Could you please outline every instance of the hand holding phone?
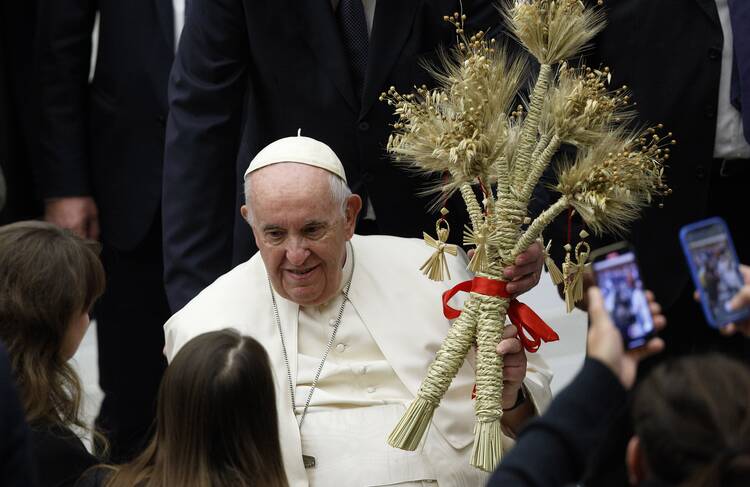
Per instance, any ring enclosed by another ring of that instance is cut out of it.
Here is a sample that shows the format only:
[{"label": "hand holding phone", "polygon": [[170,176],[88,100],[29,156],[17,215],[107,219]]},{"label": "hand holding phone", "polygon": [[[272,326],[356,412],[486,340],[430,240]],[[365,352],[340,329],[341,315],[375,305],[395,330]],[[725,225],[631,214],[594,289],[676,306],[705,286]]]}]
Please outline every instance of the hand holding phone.
[{"label": "hand holding phone", "polygon": [[680,239],[691,273],[693,281],[699,294],[704,314],[708,323],[713,327],[720,328],[732,322],[741,321],[750,317],[750,308],[746,307],[735,311],[730,305],[732,298],[740,292],[744,283],[733,243],[726,223],[721,218],[715,217],[684,226],[680,232]]},{"label": "hand holding phone", "polygon": [[597,284],[601,291],[605,308],[622,335],[626,348],[632,349],[644,346],[655,333],[655,328],[645,290],[632,246],[626,242],[620,242],[592,252],[592,268]]}]

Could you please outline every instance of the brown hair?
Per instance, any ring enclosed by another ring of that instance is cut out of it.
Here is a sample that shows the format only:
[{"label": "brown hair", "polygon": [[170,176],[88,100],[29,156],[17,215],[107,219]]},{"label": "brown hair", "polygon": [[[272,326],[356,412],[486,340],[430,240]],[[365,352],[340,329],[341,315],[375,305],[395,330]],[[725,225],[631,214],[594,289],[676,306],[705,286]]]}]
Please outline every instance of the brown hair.
[{"label": "brown hair", "polygon": [[114,472],[106,487],[164,487],[175,485],[186,487],[261,486],[284,487],[288,485],[282,463],[273,379],[266,351],[255,339],[241,336],[234,329],[204,333],[192,339],[180,350],[166,370],[160,386],[157,409],[156,433],[145,451],[130,464],[113,468]]},{"label": "brown hair", "polygon": [[46,223],[35,221],[24,221],[0,227],[0,338],[7,346],[27,419],[34,426],[48,425],[83,426],[79,418],[81,391],[79,379],[61,352],[64,337],[73,319],[79,314],[88,312],[94,302],[103,292],[105,284],[104,270],[98,257],[99,247],[97,243],[79,238],[71,232]]},{"label": "brown hair", "polygon": [[746,365],[723,356],[711,355],[686,357],[660,365],[641,383],[636,392],[633,411],[635,431],[640,439],[648,465],[653,476],[666,484],[699,487],[719,486],[726,487],[750,485],[750,372]]}]

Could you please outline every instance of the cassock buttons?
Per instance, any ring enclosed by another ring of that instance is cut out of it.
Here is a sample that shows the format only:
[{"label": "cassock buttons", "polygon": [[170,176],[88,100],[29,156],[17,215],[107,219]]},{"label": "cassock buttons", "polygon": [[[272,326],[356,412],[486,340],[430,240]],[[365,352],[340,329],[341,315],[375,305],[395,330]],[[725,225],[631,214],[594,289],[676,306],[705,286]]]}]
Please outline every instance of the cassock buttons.
[{"label": "cassock buttons", "polygon": [[341,343],[339,343],[335,348],[338,353],[343,353],[345,350],[346,349],[346,345]]},{"label": "cassock buttons", "polygon": [[329,326],[334,327],[336,324],[336,319],[332,318],[328,321]]},{"label": "cassock buttons", "polygon": [[365,375],[367,371],[367,367],[363,365],[364,366],[359,366],[357,369],[357,374],[361,375]]}]

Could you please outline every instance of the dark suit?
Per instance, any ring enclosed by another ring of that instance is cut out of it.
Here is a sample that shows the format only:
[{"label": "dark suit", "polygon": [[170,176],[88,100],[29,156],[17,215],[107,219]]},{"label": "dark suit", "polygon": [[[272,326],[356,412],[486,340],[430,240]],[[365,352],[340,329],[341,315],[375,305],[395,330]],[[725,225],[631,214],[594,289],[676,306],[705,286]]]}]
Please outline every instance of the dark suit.
[{"label": "dark suit", "polygon": [[29,430],[24,418],[24,413],[19,400],[7,351],[4,345],[0,342],[0,485],[7,487],[28,487],[37,485],[32,467],[31,452],[31,446]]},{"label": "dark suit", "polygon": [[[138,447],[153,418],[156,392],[165,363],[161,353],[163,342],[161,327],[169,315],[162,279],[160,204],[167,80],[174,52],[173,13],[171,0],[57,0],[43,3],[40,9],[40,74],[43,123],[40,141],[42,149],[42,191],[45,198],[92,195],[98,207],[108,288],[97,307],[100,373],[100,384],[106,396],[97,423],[110,437],[114,459],[125,458]],[[97,11],[101,19],[95,71],[92,82],[88,81],[92,30]]]},{"label": "dark suit", "polygon": [[4,208],[0,204],[0,224],[40,217],[42,210],[35,186],[32,165],[34,155],[36,130],[37,100],[34,92],[33,59],[35,37],[36,1],[0,0],[0,170],[5,177],[7,194]]},{"label": "dark suit", "polygon": [[[728,221],[741,261],[750,262],[750,244],[743,192],[747,191],[750,161],[740,161],[730,168],[729,177],[719,176],[720,165],[713,158],[723,36],[714,0],[614,0],[605,3],[608,25],[594,43],[594,50],[588,57],[588,65],[608,65],[613,70],[612,87],[626,85],[631,88],[641,124],[663,123],[666,130],[673,132],[677,142],[668,161],[665,176],[674,193],[663,199],[664,208],[658,209],[656,201],[632,227],[632,232],[625,237],[634,243],[642,269],[645,283],[665,309],[670,326],[662,333],[667,342],[667,353],[684,353],[700,349],[720,347],[742,354],[750,353],[746,340],[739,337],[726,339],[707,326],[699,306],[692,299],[693,286],[677,234],[683,225],[711,216],[721,216]],[[567,221],[564,215],[545,234],[556,242],[557,260],[563,260],[560,246],[567,238]],[[596,247],[619,238],[610,236],[592,246]],[[572,234],[577,235],[581,222],[576,218]]]},{"label": "dark suit", "polygon": [[[330,0],[219,0],[210,2],[193,0],[170,81],[170,110],[165,157],[163,209],[166,284],[172,310],[177,310],[231,266],[247,259],[255,249],[247,224],[241,218],[238,210],[243,201],[242,176],[253,155],[272,141],[298,132],[329,144],[343,162],[351,189],[372,201],[379,233],[417,237],[425,230],[434,232],[435,216],[428,214],[429,199],[416,196],[427,182],[391,164],[384,150],[393,119],[391,107],[377,100],[380,93],[392,85],[404,92],[431,80],[418,63],[420,58],[434,55],[437,45],[450,46],[456,41],[453,27],[441,19],[460,8],[456,0],[378,0],[370,37],[368,66],[361,100],[356,97],[349,73],[348,62]],[[470,24],[486,29],[499,24],[500,18],[490,1],[463,1]],[[462,202],[455,200],[450,205],[454,240],[458,238],[466,213]]]}]

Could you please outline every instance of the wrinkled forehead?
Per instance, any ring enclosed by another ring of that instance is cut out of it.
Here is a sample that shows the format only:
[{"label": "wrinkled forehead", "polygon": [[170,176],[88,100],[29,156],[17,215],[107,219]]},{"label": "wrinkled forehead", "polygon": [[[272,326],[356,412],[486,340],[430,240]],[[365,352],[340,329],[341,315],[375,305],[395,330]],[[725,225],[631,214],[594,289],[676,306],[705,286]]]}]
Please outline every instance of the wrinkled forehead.
[{"label": "wrinkled forehead", "polygon": [[334,219],[339,213],[335,211],[328,173],[322,169],[298,163],[285,162],[268,166],[258,170],[249,175],[250,191],[249,197],[254,217],[258,222],[273,222],[299,225],[309,220],[326,221]]}]

